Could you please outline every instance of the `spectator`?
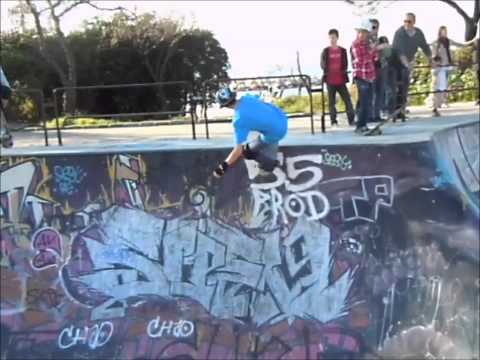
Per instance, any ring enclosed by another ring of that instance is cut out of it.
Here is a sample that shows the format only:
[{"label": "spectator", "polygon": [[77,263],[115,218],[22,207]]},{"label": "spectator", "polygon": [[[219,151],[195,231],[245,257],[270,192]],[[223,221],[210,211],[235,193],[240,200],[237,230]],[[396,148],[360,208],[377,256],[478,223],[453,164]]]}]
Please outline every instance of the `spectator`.
[{"label": "spectator", "polygon": [[371,116],[372,112],[370,111],[372,103],[373,89],[373,84],[376,77],[375,62],[378,58],[376,48],[369,42],[369,33],[371,30],[371,24],[369,20],[365,20],[355,29],[357,32],[357,36],[352,45],[351,50],[353,57],[353,75],[358,91],[357,114],[356,133],[361,133],[368,131],[367,122]]},{"label": "spectator", "polygon": [[[448,82],[449,72],[451,71],[451,67],[453,63],[450,48],[450,44],[459,47],[463,47],[467,44],[462,44],[454,41],[448,38],[447,30],[447,26],[441,26],[438,31],[438,38],[432,45],[432,55],[433,59],[432,68],[432,87],[435,92],[433,96],[433,116],[440,116],[438,110],[442,105],[447,103],[448,93],[443,91],[448,91]],[[436,92],[441,91],[443,92]]]},{"label": "spectator", "polygon": [[402,70],[403,66],[399,57],[398,51],[391,46],[387,37],[381,36],[378,40],[379,44],[386,47],[379,52],[379,62],[380,69],[379,73],[381,74],[383,83],[381,86],[383,93],[379,95],[383,98],[383,106],[381,109],[387,118],[391,117],[395,109],[396,102],[395,98],[396,94],[396,74]]},{"label": "spectator", "polygon": [[414,65],[415,55],[418,49],[420,47],[431,63],[431,51],[426,41],[423,33],[419,28],[415,27],[416,19],[415,14],[411,13],[406,13],[404,21],[404,26],[400,27],[395,33],[392,47],[398,51],[401,61],[404,66],[397,74],[396,102],[396,109],[401,109],[399,116],[405,122],[405,110],[410,80],[410,75]]},{"label": "spectator", "polygon": [[[381,121],[381,111],[385,106],[384,101],[385,103],[384,95],[385,91],[384,86],[384,75],[381,68],[379,61],[376,61],[376,78],[374,82],[372,109],[373,113],[371,120],[375,122]],[[378,35],[379,29],[379,21],[376,19],[370,19],[371,27],[371,31],[369,36],[371,43],[376,47],[379,43],[379,39]]]},{"label": "spectator", "polygon": [[347,75],[348,61],[347,53],[346,49],[337,45],[339,36],[338,30],[332,28],[328,33],[330,41],[330,46],[325,48],[322,52],[321,57],[321,67],[324,73],[324,80],[327,85],[329,104],[329,112],[332,126],[338,124],[336,117],[337,116],[336,105],[336,93],[339,93],[345,105],[349,124],[353,125],[355,115],[350,96],[346,84],[349,80]]}]

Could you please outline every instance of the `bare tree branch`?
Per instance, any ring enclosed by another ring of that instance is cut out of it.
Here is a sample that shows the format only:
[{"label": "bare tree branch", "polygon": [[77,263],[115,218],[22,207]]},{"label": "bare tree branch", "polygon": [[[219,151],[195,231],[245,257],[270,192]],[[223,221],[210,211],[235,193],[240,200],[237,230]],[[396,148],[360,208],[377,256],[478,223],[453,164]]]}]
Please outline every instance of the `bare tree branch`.
[{"label": "bare tree branch", "polygon": [[25,1],[34,19],[36,30],[39,38],[37,41],[39,47],[39,51],[43,58],[56,70],[60,77],[62,81],[65,81],[66,77],[65,73],[58,63],[50,56],[49,56],[48,52],[45,47],[46,43],[44,32],[41,24],[40,15],[39,11],[33,3],[32,0],[25,0]]},{"label": "bare tree branch", "polygon": [[107,8],[101,7],[89,1],[86,1],[87,4],[92,7],[98,10],[105,11],[120,11],[131,14],[131,16],[135,16],[137,14],[135,14],[129,10],[121,6],[120,6],[113,8]]},{"label": "bare tree branch", "polygon": [[63,16],[74,8],[86,2],[85,0],[79,0],[71,3],[71,5],[67,7],[61,12],[57,15],[55,15],[59,18],[63,17]]},{"label": "bare tree branch", "polygon": [[44,40],[44,34],[42,26],[41,27],[40,13],[36,7],[32,2],[32,0],[25,0],[25,2],[34,18],[35,27],[37,31],[37,33],[42,41]]},{"label": "bare tree branch", "polygon": [[466,20],[471,20],[471,19],[468,15],[455,1],[451,0],[438,0],[440,1],[447,4],[452,7]]}]

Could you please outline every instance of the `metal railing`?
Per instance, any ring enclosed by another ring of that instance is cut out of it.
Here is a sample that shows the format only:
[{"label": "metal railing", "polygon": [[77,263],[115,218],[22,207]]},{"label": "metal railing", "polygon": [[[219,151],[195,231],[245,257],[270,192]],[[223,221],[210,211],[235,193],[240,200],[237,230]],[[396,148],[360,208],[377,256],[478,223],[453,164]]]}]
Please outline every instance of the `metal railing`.
[{"label": "metal railing", "polygon": [[[238,82],[256,81],[257,82],[270,82],[282,80],[289,80],[294,79],[299,82],[297,86],[288,88],[305,88],[308,94],[309,102],[309,112],[290,114],[287,113],[288,118],[310,117],[310,124],[311,134],[315,134],[313,112],[312,84],[310,75],[299,74],[295,75],[286,75],[272,76],[252,77],[230,78],[221,78],[204,81],[202,85],[203,111],[202,117],[205,123],[206,138],[210,139],[209,124],[212,123],[219,123],[230,122],[232,119],[216,119],[212,121],[207,116],[208,106],[215,101],[210,96],[213,90],[219,89],[220,84],[228,84]],[[261,90],[266,90],[264,84]],[[259,89],[250,89],[250,91],[255,91]]]},{"label": "metal railing", "polygon": [[[192,93],[193,85],[191,82],[185,81],[168,81],[166,82],[140,83],[125,84],[103,85],[65,87],[61,87],[53,89],[53,97],[55,116],[55,120],[58,144],[63,146],[59,120],[59,115],[57,94],[61,91],[76,90],[116,89],[127,88],[172,86],[182,86],[184,91],[184,106],[186,106]],[[154,115],[184,115],[187,110],[162,110],[160,111],[130,113],[93,114],[70,114],[65,117],[65,119],[72,119],[85,117],[96,118],[115,118],[141,116]],[[192,138],[196,139],[195,119],[192,110],[192,106],[190,106],[190,112],[192,131]]]}]

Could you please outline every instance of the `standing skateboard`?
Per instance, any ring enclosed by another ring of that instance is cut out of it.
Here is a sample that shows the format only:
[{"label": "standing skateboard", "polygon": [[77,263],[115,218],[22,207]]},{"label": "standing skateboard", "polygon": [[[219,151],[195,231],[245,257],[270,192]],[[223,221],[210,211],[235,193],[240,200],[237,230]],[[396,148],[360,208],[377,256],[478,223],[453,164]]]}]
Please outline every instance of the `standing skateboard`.
[{"label": "standing skateboard", "polygon": [[365,136],[380,135],[383,133],[382,130],[382,126],[387,123],[391,121],[395,121],[396,117],[400,114],[401,114],[403,109],[402,108],[395,110],[391,115],[390,113],[389,117],[384,120],[381,121],[372,128],[361,135]]}]

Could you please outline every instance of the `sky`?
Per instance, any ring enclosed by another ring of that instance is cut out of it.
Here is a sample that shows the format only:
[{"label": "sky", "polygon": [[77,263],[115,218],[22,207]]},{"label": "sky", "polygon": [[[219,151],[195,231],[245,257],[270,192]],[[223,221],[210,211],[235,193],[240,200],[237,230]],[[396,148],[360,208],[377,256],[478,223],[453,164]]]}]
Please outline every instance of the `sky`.
[{"label": "sky", "polygon": [[[145,1],[124,1],[97,1],[97,4],[106,7],[114,7],[120,5],[131,10],[136,9],[138,13],[155,11],[160,17],[165,15],[184,17],[188,24],[196,23],[200,27],[212,31],[228,53],[231,66],[229,75],[233,77],[241,77],[297,73],[296,52],[299,51],[303,72],[312,76],[320,76],[319,60],[322,49],[328,45],[328,30],[333,27],[340,31],[339,45],[349,48],[355,36],[354,26],[366,15],[358,13],[355,8],[340,0],[302,1],[162,1],[157,0]],[[403,24],[403,17],[406,12],[414,12],[417,16],[417,26],[422,29],[429,43],[435,39],[439,26],[444,25],[448,27],[449,37],[457,41],[464,41],[464,21],[455,10],[437,0],[414,0],[402,1],[385,1],[375,16],[380,22],[380,35],[385,35],[391,40],[396,29]],[[86,5],[82,5],[70,13],[65,19],[63,26],[65,33],[80,28],[83,21],[102,13]],[[12,0],[1,0],[1,31],[7,31],[15,25],[8,11],[18,1]],[[469,14],[473,12],[474,0],[457,1]]]}]

